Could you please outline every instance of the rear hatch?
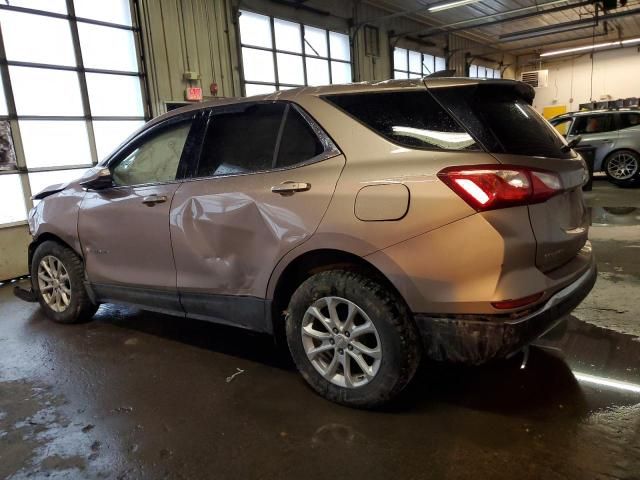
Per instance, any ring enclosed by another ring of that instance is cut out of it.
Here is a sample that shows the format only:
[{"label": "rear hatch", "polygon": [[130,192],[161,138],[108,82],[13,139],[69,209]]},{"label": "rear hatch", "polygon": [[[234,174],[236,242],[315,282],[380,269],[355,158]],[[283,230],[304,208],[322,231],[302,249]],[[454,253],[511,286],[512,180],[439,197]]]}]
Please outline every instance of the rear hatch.
[{"label": "rear hatch", "polygon": [[583,198],[581,187],[588,177],[586,166],[581,157],[566,148],[566,141],[546,120],[531,107],[534,92],[532,88],[518,81],[481,81],[475,84],[465,83],[455,86],[426,85],[430,91],[443,106],[448,109],[479,143],[501,163],[551,172],[560,179],[561,185],[558,193],[544,202],[528,205],[530,221],[537,242],[536,265],[543,271],[552,270],[573,259],[587,240],[589,221]]}]

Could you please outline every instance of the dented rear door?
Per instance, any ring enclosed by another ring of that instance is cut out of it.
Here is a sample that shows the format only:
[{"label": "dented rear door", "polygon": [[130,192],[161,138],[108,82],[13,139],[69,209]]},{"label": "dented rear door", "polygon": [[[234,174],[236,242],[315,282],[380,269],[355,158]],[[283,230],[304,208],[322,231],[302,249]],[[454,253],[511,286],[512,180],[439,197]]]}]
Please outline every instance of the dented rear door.
[{"label": "dented rear door", "polygon": [[171,215],[171,234],[181,302],[189,315],[258,330],[269,330],[262,312],[268,280],[277,262],[289,251],[309,238],[317,228],[328,206],[344,164],[345,159],[309,116],[290,103],[272,103],[248,104],[213,111],[209,120],[198,167],[193,179],[181,185],[174,198]]}]

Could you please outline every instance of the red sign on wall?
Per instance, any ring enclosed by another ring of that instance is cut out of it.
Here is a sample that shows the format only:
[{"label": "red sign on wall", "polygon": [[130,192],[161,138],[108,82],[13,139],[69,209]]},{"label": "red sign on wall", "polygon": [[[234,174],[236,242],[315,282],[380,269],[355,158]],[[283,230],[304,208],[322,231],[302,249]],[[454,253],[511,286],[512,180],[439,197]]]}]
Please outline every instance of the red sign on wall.
[{"label": "red sign on wall", "polygon": [[190,87],[185,90],[185,99],[188,101],[202,101],[203,99],[203,93],[202,88],[198,87]]}]

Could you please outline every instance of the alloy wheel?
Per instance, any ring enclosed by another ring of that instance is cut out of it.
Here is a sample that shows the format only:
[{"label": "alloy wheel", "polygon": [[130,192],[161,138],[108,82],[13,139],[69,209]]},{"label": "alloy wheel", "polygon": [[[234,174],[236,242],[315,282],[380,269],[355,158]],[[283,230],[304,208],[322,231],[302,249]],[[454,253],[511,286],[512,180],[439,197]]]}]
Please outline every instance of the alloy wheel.
[{"label": "alloy wheel", "polygon": [[382,346],[375,326],[367,314],[356,304],[346,299],[338,297],[324,297],[314,302],[306,311],[303,319],[301,332],[303,345],[307,357],[316,370],[328,381],[341,387],[356,388],[368,384],[376,375],[380,367],[382,356]]},{"label": "alloy wheel", "polygon": [[607,171],[611,177],[617,180],[627,180],[634,177],[638,171],[638,160],[633,154],[623,152],[616,155],[610,159],[607,165]]},{"label": "alloy wheel", "polygon": [[60,313],[65,311],[69,306],[71,302],[71,285],[69,275],[62,261],[53,255],[47,255],[40,260],[37,273],[39,289],[43,299],[48,306],[54,311]]}]

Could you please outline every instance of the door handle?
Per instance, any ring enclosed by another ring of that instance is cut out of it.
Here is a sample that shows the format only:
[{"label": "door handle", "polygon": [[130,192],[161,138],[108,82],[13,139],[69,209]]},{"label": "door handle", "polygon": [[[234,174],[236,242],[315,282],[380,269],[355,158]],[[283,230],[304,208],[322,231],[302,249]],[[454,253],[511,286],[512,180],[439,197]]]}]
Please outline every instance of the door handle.
[{"label": "door handle", "polygon": [[296,182],[288,181],[280,184],[271,188],[271,192],[280,194],[284,196],[288,195],[292,195],[297,192],[301,192],[310,190],[312,184],[304,182]]},{"label": "door handle", "polygon": [[613,143],[613,140],[609,139],[603,139],[602,142],[605,143]]},{"label": "door handle", "polygon": [[142,202],[142,203],[148,206],[153,206],[157,204],[166,202],[168,197],[164,196],[159,196],[155,194],[146,197],[145,196]]}]

